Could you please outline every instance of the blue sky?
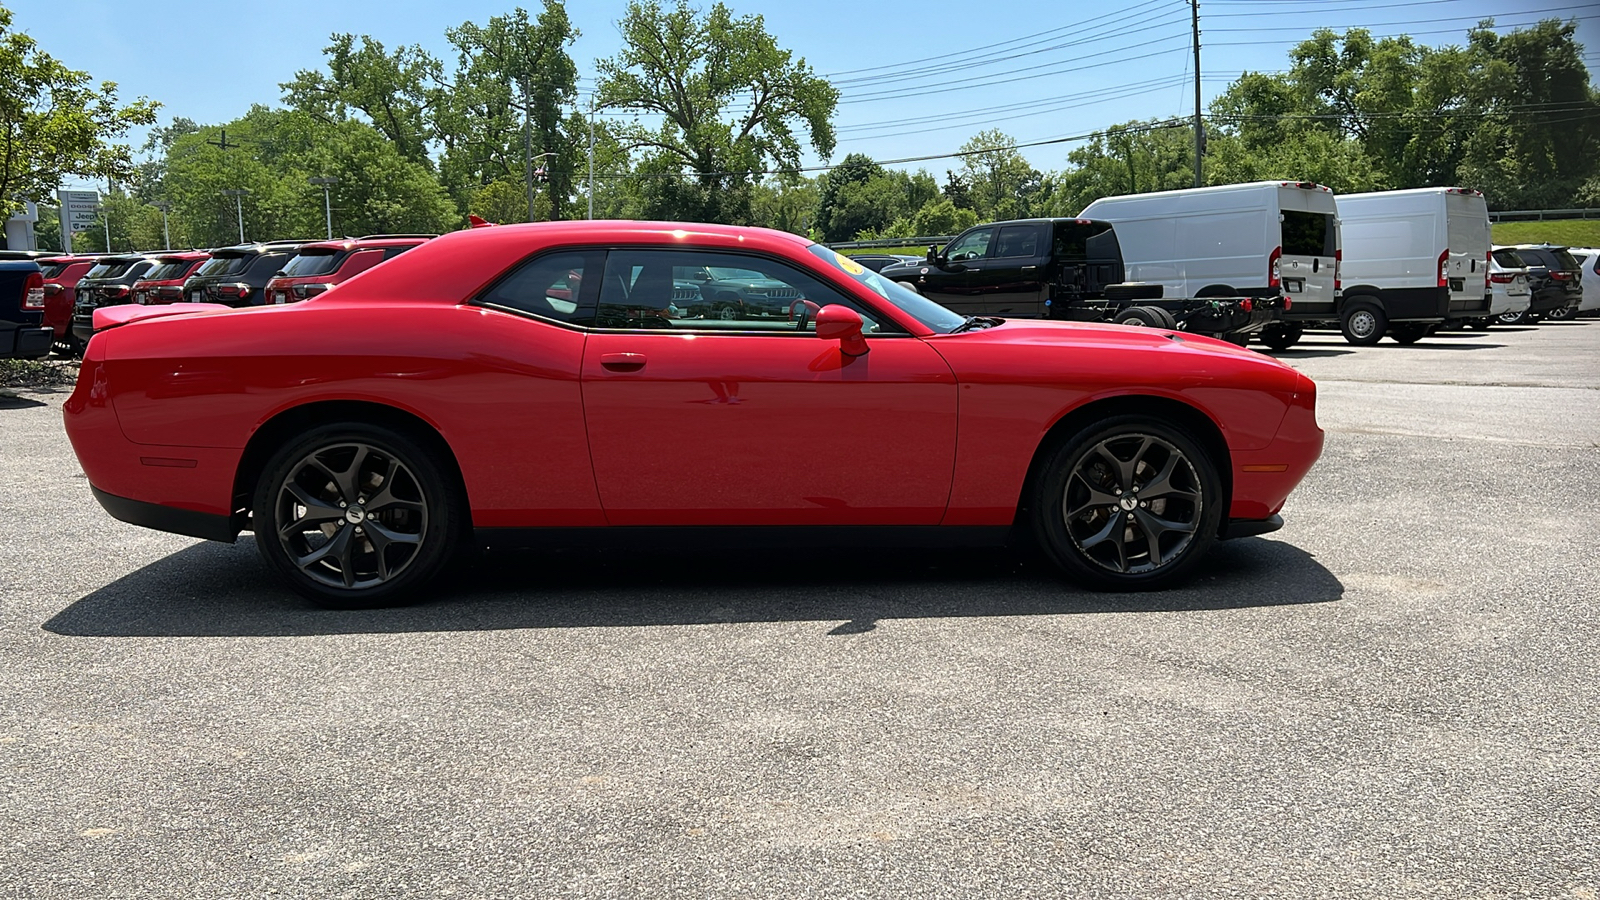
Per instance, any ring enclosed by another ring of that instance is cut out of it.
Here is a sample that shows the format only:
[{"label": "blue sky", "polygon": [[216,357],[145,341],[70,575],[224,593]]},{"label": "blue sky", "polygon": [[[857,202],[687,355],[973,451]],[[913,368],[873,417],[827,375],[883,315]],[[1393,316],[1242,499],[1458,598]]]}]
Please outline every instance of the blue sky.
[{"label": "blue sky", "polygon": [[[735,13],[763,15],[771,34],[842,88],[835,161],[853,150],[886,159],[948,153],[982,128],[998,127],[1024,142],[1081,134],[1129,119],[1192,114],[1193,97],[1188,0],[1123,0],[1115,5],[1077,0],[1004,0],[996,4],[951,0],[878,4],[835,0],[730,0]],[[15,12],[14,27],[33,35],[49,53],[100,80],[116,81],[125,98],[143,95],[163,102],[162,122],[179,115],[212,124],[239,116],[253,103],[276,103],[295,70],[318,67],[330,32],[368,34],[387,45],[420,44],[453,64],[445,30],[467,20],[483,22],[516,6],[515,0],[347,0],[343,2],[288,0],[225,7],[210,0],[0,0]],[[1283,69],[1288,48],[1318,27],[1369,27],[1377,35],[1408,33],[1427,44],[1462,43],[1467,27],[1487,16],[1508,27],[1548,17],[1577,17],[1589,67],[1600,67],[1600,5],[1570,0],[1201,0],[1202,82],[1205,103],[1241,71]],[[625,0],[568,0],[568,14],[583,34],[572,48],[584,88],[593,84],[594,61],[616,52]],[[1025,150],[1031,162],[1040,169],[1062,169],[1072,142]],[[951,161],[921,163],[940,177]],[[522,0],[535,11],[540,0]]]}]

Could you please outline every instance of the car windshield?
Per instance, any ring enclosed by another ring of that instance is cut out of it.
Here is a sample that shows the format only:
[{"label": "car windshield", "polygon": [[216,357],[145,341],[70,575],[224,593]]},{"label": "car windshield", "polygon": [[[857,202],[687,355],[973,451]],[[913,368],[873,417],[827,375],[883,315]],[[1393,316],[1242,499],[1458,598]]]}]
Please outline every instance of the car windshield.
[{"label": "car windshield", "polygon": [[289,261],[282,269],[283,276],[296,277],[323,275],[333,272],[337,267],[339,260],[339,251],[321,250],[305,250]]},{"label": "car windshield", "polygon": [[119,277],[127,272],[134,263],[130,259],[98,263],[85,274],[84,279],[102,279]]},{"label": "car windshield", "polygon": [[143,276],[143,280],[154,281],[173,280],[182,277],[193,262],[189,260],[161,260],[157,266]]},{"label": "car windshield", "polygon": [[218,255],[209,260],[200,267],[195,274],[199,276],[221,275],[232,274],[242,271],[248,265],[249,257],[242,255]]},{"label": "car windshield", "polygon": [[1526,268],[1527,264],[1514,249],[1493,250],[1493,257],[1495,262],[1502,267],[1508,269],[1519,269]]},{"label": "car windshield", "polygon": [[965,323],[965,317],[949,310],[896,282],[886,279],[847,257],[819,244],[813,244],[808,247],[809,251],[830,264],[933,331],[939,333],[948,333]]},{"label": "car windshield", "polygon": [[41,266],[44,278],[51,279],[58,277],[67,269],[70,263],[66,262],[60,262],[58,263],[42,263]]}]

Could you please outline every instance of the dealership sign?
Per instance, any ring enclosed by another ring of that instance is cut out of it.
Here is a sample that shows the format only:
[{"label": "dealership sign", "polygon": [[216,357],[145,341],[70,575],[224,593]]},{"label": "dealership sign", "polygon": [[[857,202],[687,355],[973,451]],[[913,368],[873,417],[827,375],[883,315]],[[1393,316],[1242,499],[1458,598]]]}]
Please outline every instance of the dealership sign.
[{"label": "dealership sign", "polygon": [[60,190],[59,195],[63,229],[74,233],[88,230],[98,225],[100,197],[97,191],[89,190]]}]

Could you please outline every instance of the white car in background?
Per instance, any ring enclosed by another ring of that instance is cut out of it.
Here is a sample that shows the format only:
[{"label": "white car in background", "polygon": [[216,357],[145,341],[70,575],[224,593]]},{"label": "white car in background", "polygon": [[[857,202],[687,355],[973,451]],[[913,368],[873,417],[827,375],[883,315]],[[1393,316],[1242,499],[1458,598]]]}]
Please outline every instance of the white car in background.
[{"label": "white car in background", "polygon": [[1491,304],[1488,317],[1471,320],[1472,328],[1487,329],[1500,317],[1507,317],[1500,321],[1519,320],[1525,314],[1531,303],[1531,290],[1527,282],[1526,264],[1512,248],[1496,248],[1491,251],[1489,259],[1489,284],[1491,292]]},{"label": "white car in background", "polygon": [[1568,252],[1578,261],[1583,271],[1583,278],[1582,282],[1583,294],[1577,311],[1578,315],[1593,315],[1600,311],[1600,249],[1592,248],[1569,248]]}]

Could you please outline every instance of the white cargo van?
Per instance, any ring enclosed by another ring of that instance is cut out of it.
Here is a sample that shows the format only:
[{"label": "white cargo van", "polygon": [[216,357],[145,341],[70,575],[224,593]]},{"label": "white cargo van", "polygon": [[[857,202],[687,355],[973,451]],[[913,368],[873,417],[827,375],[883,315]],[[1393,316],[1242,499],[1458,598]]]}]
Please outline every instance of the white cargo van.
[{"label": "white cargo van", "polygon": [[1282,298],[1289,300],[1280,321],[1262,330],[1263,341],[1277,348],[1287,347],[1300,337],[1301,322],[1334,318],[1339,284],[1340,232],[1332,189],[1310,182],[1270,181],[1101,198],[1087,206],[1080,216],[1112,222],[1116,228],[1129,281],[1161,284],[1168,296]]},{"label": "white cargo van", "polygon": [[1413,343],[1438,324],[1487,317],[1491,307],[1489,264],[1491,241],[1486,202],[1481,191],[1455,187],[1438,187],[1342,195],[1337,198],[1343,245],[1343,295],[1339,319],[1345,338],[1353,344],[1376,344],[1386,332],[1402,343]]}]

